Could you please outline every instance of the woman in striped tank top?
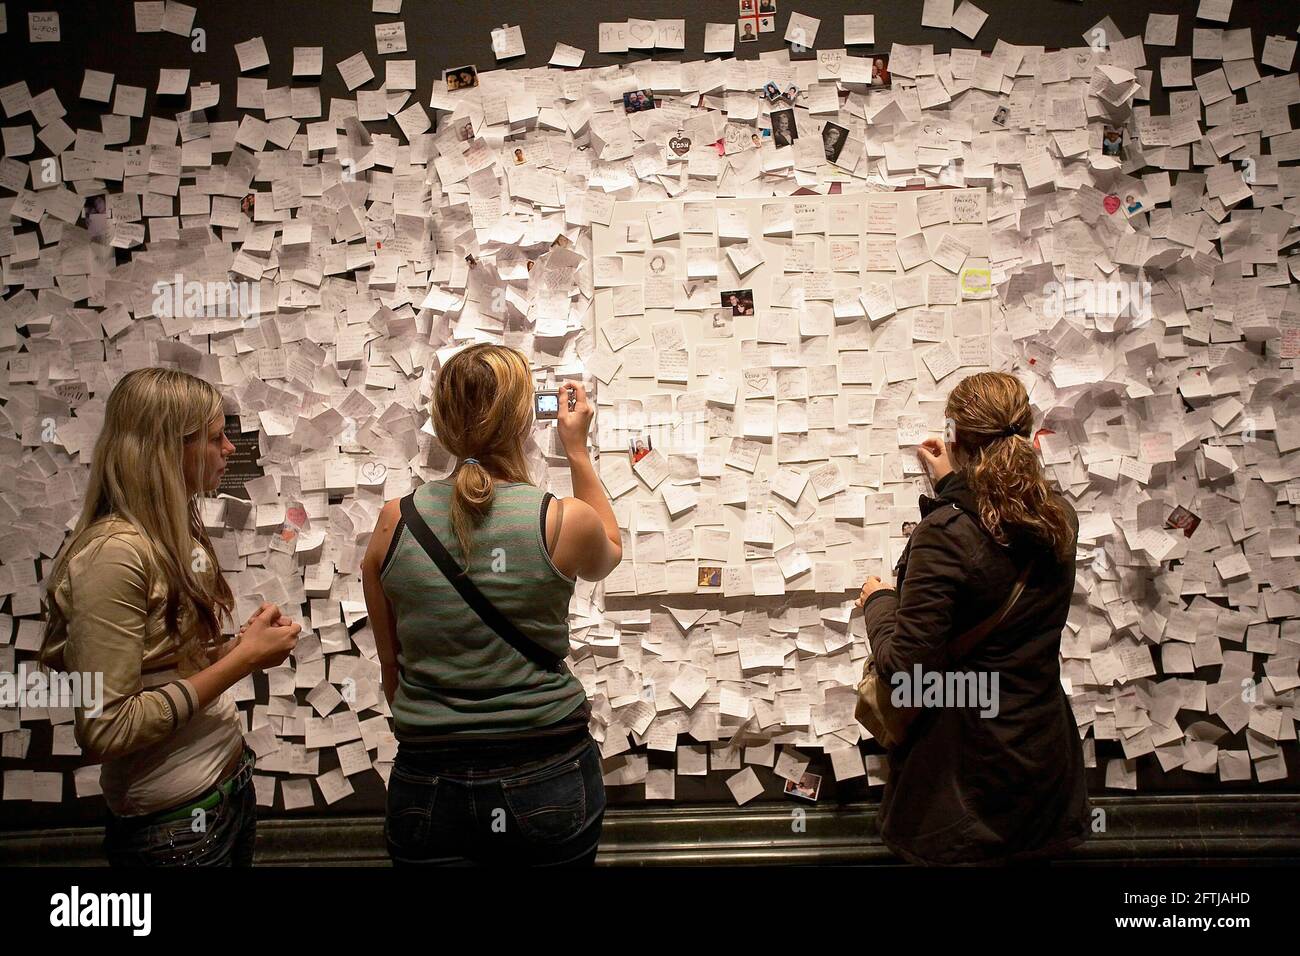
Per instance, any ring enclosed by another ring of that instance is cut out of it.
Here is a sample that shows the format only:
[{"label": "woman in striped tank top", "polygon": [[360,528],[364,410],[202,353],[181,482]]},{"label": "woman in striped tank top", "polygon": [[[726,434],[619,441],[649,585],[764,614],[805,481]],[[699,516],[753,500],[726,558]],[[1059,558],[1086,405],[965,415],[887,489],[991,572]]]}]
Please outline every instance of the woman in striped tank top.
[{"label": "woman in striped tank top", "polygon": [[582,683],[563,665],[545,666],[569,652],[568,610],[577,577],[600,581],[617,566],[623,554],[615,515],[587,452],[586,437],[594,412],[580,383],[562,386],[557,433],[570,466],[574,496],[557,499],[531,482],[523,447],[532,427],[534,384],[528,359],[516,349],[478,343],[455,353],[438,372],[431,411],[433,428],[444,447],[462,461],[450,478],[420,485],[408,505],[442,544],[455,567],[520,634],[526,647],[512,643],[484,621],[421,544],[394,499],[384,505],[362,563],[364,591],[399,746],[389,785],[385,836],[394,864],[589,864],[594,861],[606,804],[599,751],[588,730],[589,709]]}]

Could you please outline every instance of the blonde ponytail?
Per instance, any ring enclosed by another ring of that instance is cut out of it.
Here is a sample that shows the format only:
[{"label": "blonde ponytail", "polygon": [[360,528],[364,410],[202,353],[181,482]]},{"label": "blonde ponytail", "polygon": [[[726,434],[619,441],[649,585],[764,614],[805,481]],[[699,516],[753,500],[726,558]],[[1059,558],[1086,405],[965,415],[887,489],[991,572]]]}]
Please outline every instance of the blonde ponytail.
[{"label": "blonde ponytail", "polygon": [[514,482],[531,483],[522,443],[533,420],[533,379],[528,359],[518,350],[493,344],[476,344],[455,353],[438,372],[431,411],[435,432],[442,445],[452,454],[465,461],[454,473],[450,520],[461,551],[461,566],[468,573],[473,556],[473,533],[490,512],[495,494],[494,474]]}]

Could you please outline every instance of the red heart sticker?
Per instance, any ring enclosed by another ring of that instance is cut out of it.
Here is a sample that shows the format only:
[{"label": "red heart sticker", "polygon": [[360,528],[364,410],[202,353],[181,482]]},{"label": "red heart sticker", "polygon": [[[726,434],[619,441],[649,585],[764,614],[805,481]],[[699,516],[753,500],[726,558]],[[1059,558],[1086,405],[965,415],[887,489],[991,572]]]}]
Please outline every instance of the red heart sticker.
[{"label": "red heart sticker", "polygon": [[1117,195],[1112,194],[1104,196],[1103,205],[1108,214],[1113,214],[1120,208],[1120,200]]}]

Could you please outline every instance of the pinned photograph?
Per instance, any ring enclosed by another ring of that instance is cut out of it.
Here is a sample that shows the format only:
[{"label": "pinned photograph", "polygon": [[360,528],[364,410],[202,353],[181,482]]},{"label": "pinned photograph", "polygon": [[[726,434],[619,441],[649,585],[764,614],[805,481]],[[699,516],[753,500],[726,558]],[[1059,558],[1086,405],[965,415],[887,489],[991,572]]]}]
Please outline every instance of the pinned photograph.
[{"label": "pinned photograph", "polygon": [[755,0],[739,0],[738,5],[738,11],[741,16],[751,16],[755,14]]},{"label": "pinned photograph", "polygon": [[769,15],[773,15],[777,13],[777,5],[776,0],[759,0],[758,9],[758,13],[761,15],[765,14]]},{"label": "pinned photograph", "polygon": [[1123,208],[1126,216],[1131,216],[1140,214],[1146,211],[1145,200],[1145,195],[1139,191],[1126,193],[1123,200]]},{"label": "pinned photograph", "polygon": [[1183,506],[1176,506],[1167,518],[1165,527],[1171,529],[1181,529],[1185,537],[1190,538],[1199,525],[1201,518]]},{"label": "pinned photograph", "polygon": [[873,88],[891,88],[891,75],[888,68],[889,55],[873,57],[872,61],[870,85]]},{"label": "pinned photograph", "polygon": [[251,221],[254,219],[256,195],[255,193],[247,193],[241,201],[240,208],[241,212]]},{"label": "pinned photograph", "polygon": [[86,197],[83,204],[83,211],[85,216],[86,228],[91,240],[95,242],[100,242],[106,237],[108,230],[108,218],[105,194]]},{"label": "pinned photograph", "polygon": [[774,101],[782,96],[781,90],[774,81],[768,81],[764,86],[764,93],[766,98],[770,101]]},{"label": "pinned photograph", "polygon": [[1009,118],[1009,108],[1004,105],[999,105],[993,114],[991,122],[995,125],[1006,128]]},{"label": "pinned photograph", "polygon": [[775,28],[774,16],[759,16],[759,33],[773,32]]},{"label": "pinned photograph", "polygon": [[722,569],[720,566],[702,566],[697,567],[697,587],[702,588],[720,588],[722,583],[721,579]]},{"label": "pinned photograph", "polygon": [[653,450],[652,440],[648,435],[635,435],[629,441],[629,450],[633,466]]},{"label": "pinned photograph", "polygon": [[837,163],[847,141],[849,132],[847,128],[828,121],[824,126],[822,132],[823,145],[825,158],[832,163]]},{"label": "pinned photograph", "polygon": [[514,165],[523,165],[527,163],[527,159],[526,155],[521,147],[514,147],[511,154]]},{"label": "pinned photograph", "polygon": [[1123,138],[1124,132],[1122,128],[1107,125],[1103,127],[1102,150],[1103,155],[1118,158],[1122,158]]},{"label": "pinned photograph", "polygon": [[792,106],[799,96],[801,91],[799,87],[794,84],[790,84],[782,95]]},{"label": "pinned photograph", "polygon": [[448,91],[455,91],[477,87],[479,83],[476,66],[470,65],[457,68],[443,70],[443,78]]},{"label": "pinned photograph", "polygon": [[813,802],[818,799],[822,779],[820,775],[805,771],[797,782],[790,780],[786,781],[783,790],[785,794]]},{"label": "pinned photograph", "polygon": [[759,39],[756,27],[757,19],[751,17],[742,19],[738,21],[738,37],[741,42],[755,42]]},{"label": "pinned photograph", "polygon": [[901,522],[901,537],[909,537],[919,522],[915,521],[908,521],[906,520]]},{"label": "pinned photograph", "polygon": [[733,316],[754,315],[754,302],[752,289],[741,289],[737,290],[725,291],[721,293],[721,305],[725,308],[730,307]]},{"label": "pinned photograph", "polygon": [[647,90],[639,90],[622,94],[625,113],[639,112],[656,108],[656,102],[651,91]]},{"label": "pinned photograph", "polygon": [[778,147],[788,147],[798,138],[798,134],[793,109],[784,109],[771,112],[771,123],[774,144]]}]

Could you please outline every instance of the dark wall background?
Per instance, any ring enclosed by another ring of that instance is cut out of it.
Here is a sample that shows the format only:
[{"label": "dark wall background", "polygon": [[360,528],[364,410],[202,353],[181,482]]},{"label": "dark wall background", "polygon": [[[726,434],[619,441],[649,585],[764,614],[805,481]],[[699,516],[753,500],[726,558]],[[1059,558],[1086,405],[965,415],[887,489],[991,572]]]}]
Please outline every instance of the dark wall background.
[{"label": "dark wall background", "polygon": [[[243,75],[266,78],[270,87],[320,84],[322,116],[328,116],[330,97],[350,97],[334,64],[364,50],[377,78],[363,88],[376,88],[384,75],[384,59],[375,50],[374,24],[405,21],[408,50],[391,58],[417,60],[417,100],[426,105],[433,80],[446,68],[474,63],[482,72],[496,68],[489,31],[504,24],[521,26],[528,53],[499,65],[511,69],[546,66],[558,41],[586,50],[583,68],[648,59],[702,60],[705,22],[736,22],[736,0],[641,0],[626,4],[573,0],[567,3],[405,1],[400,15],[373,14],[365,0],[195,0],[194,28],[206,31],[206,52],[192,52],[190,39],[167,33],[136,34],[133,2],[74,2],[9,0],[7,33],[0,36],[0,86],[25,79],[33,95],[56,88],[71,127],[98,129],[107,106],[78,99],[85,68],[114,73],[116,83],[148,88],[144,119],[133,120],[131,144],[144,142],[149,115],[172,116],[188,107],[188,96],[155,95],[160,68],[190,68],[190,86],[205,81],[222,83],[221,103],[208,113],[211,120],[237,119],[236,78],[241,75],[233,45],[257,36],[264,37],[271,65]],[[1162,0],[1149,6],[1106,0],[974,0],[990,16],[973,42],[954,31],[920,27],[922,0],[867,3],[832,0],[779,0],[775,31],[738,47],[736,57],[755,60],[760,52],[787,48],[783,37],[791,10],[822,19],[816,48],[843,48],[843,14],[874,14],[876,45],[848,48],[852,56],[887,51],[893,42],[932,44],[937,53],[956,48],[991,50],[997,41],[1057,48],[1087,45],[1083,34],[1108,15],[1125,36],[1144,34],[1148,12],[1180,14],[1177,46],[1148,48],[1148,68],[1155,71],[1151,104],[1154,114],[1167,113],[1167,98],[1159,83],[1159,56],[1190,55],[1197,0]],[[599,54],[598,22],[626,18],[686,18],[687,50]],[[1215,777],[1184,772],[1161,773],[1153,755],[1139,759],[1139,791],[1232,792],[1300,790],[1300,758],[1294,741],[1283,745],[1291,772],[1286,781],[1221,785]],[[104,812],[101,798],[76,799],[69,777],[62,805],[0,802],[0,828],[100,823]],[[1251,27],[1256,61],[1270,33],[1294,38],[1300,11],[1296,4],[1269,0],[1235,0],[1229,28]],[[332,806],[294,812],[337,815],[383,811],[384,789],[376,774],[364,773],[350,779],[357,792]],[[836,786],[822,752],[811,751],[810,771],[823,774],[822,803],[879,798],[880,788],[866,788],[864,777]],[[733,801],[720,772],[705,778],[677,778],[677,803]],[[61,43],[29,44],[28,11],[60,11]],[[292,78],[293,46],[323,46],[321,78]],[[30,761],[0,760],[0,769],[73,770],[79,759],[38,757]],[[1098,768],[1090,773],[1090,790],[1103,792],[1105,760],[1123,755],[1116,741],[1097,743]],[[640,804],[643,786],[609,787],[610,805]],[[33,755],[50,753],[50,725],[30,724]],[[766,800],[785,800],[776,777],[760,769]],[[672,754],[650,753],[650,767],[672,767]],[[1244,731],[1221,742],[1232,749],[1245,749]],[[1210,61],[1193,61],[1194,75],[1214,66]],[[259,701],[266,698],[265,678],[257,676]],[[39,141],[29,161],[49,154]],[[1217,668],[1208,668],[1195,676],[1213,681]],[[321,771],[337,766],[332,757],[324,757]],[[28,113],[5,124],[32,123]],[[273,815],[285,815],[278,796]],[[863,751],[879,753],[872,742]]]}]

